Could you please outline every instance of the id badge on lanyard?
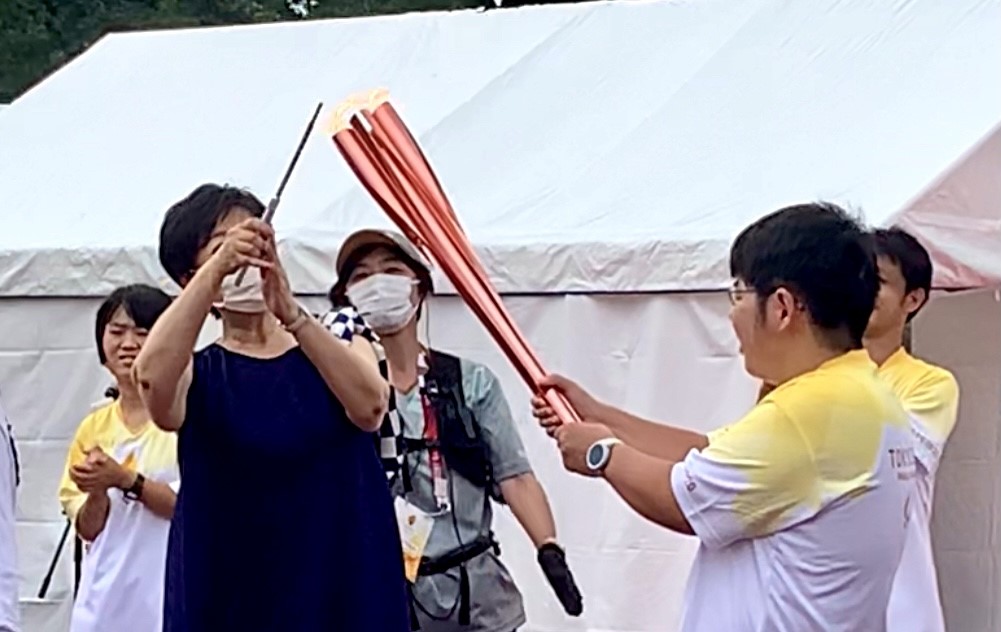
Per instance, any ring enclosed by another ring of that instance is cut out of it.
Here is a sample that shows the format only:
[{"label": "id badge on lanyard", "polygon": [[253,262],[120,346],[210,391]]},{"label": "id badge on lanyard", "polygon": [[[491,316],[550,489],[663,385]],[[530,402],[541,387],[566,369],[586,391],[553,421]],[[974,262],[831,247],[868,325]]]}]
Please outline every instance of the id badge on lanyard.
[{"label": "id badge on lanyard", "polygon": [[439,437],[437,416],[428,396],[425,378],[427,364],[422,355],[419,364],[419,388],[425,425],[423,438],[428,443],[428,454],[431,473],[433,494],[437,510],[443,513],[451,511],[447,478],[444,460],[438,442]]}]

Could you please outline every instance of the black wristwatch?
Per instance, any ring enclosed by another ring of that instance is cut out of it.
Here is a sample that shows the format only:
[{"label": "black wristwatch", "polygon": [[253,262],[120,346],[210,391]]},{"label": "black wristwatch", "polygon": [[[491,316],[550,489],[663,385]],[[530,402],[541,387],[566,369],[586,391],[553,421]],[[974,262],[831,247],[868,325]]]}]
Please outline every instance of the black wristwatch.
[{"label": "black wristwatch", "polygon": [[134,501],[140,500],[142,496],[145,478],[141,473],[136,473],[136,478],[132,486],[125,490],[124,493],[125,498]]}]

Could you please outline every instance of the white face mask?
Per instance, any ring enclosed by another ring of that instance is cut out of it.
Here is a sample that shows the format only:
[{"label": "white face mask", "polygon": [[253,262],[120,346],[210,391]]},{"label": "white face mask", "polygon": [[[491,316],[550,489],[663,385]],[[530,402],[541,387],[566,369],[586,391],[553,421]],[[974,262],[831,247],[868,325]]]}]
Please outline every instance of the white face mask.
[{"label": "white face mask", "polygon": [[266,305],[263,297],[262,280],[259,267],[251,266],[247,270],[239,288],[235,284],[239,271],[224,278],[221,286],[222,294],[222,301],[214,303],[215,308],[236,312],[255,314],[266,312]]},{"label": "white face mask", "polygon": [[396,333],[409,323],[418,308],[412,301],[412,290],[417,281],[402,275],[381,273],[375,274],[352,285],[346,291],[346,295],[368,325],[379,334],[389,334]]}]

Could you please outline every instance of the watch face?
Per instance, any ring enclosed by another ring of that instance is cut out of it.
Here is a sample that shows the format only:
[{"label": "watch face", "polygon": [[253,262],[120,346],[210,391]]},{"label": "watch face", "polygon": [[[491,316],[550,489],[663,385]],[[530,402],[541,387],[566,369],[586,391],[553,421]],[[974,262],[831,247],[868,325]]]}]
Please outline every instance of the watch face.
[{"label": "watch face", "polygon": [[587,464],[589,468],[594,469],[598,468],[601,464],[606,447],[602,444],[594,444],[588,451],[586,457]]}]

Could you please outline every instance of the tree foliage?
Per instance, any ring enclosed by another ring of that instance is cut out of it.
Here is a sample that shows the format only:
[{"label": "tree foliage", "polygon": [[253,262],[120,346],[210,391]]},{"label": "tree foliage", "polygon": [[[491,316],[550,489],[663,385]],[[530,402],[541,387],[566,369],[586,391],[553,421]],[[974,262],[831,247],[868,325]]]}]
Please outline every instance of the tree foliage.
[{"label": "tree foliage", "polygon": [[0,0],[0,104],[11,101],[30,87],[80,53],[106,33],[118,31],[243,24],[275,21],[356,16],[429,10],[444,10],[484,6],[483,0]]}]

